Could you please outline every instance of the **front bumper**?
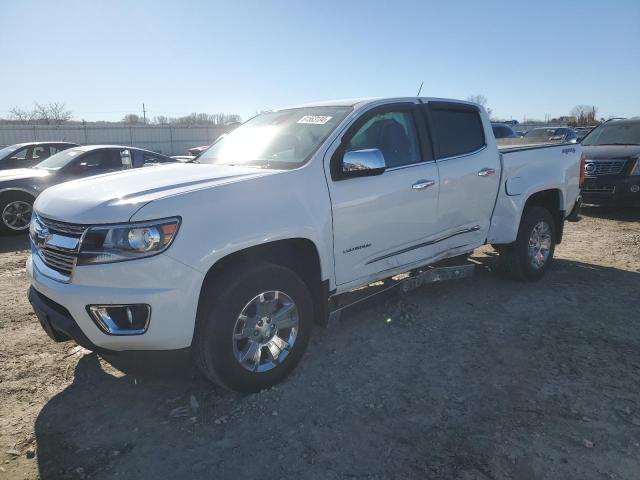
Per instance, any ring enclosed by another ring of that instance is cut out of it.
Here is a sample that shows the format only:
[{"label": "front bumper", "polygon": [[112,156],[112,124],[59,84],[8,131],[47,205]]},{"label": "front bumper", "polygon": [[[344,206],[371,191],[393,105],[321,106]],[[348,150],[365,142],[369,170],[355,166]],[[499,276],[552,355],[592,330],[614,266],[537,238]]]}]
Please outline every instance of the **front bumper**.
[{"label": "front bumper", "polygon": [[[131,351],[166,350],[176,350],[191,347],[199,295],[203,277],[201,273],[163,254],[145,259],[119,263],[75,267],[72,283],[63,283],[45,276],[39,271],[31,256],[27,262],[27,270],[31,284],[29,298],[44,329],[56,342],[72,339],[84,347],[102,353]],[[100,330],[87,311],[87,305],[109,305],[143,303],[151,305],[152,312],[148,329],[144,334],[127,336],[109,335]]]},{"label": "front bumper", "polygon": [[[630,176],[626,177],[614,176],[603,176],[599,177],[587,177],[583,185],[581,192],[583,199],[583,203],[607,206],[640,206],[640,176]],[[633,193],[632,188],[636,185],[639,191]]]}]

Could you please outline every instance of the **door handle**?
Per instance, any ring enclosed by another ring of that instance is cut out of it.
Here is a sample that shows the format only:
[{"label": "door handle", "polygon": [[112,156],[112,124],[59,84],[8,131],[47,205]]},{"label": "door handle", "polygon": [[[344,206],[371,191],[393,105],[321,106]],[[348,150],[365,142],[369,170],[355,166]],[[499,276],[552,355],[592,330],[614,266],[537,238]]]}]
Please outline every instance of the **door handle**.
[{"label": "door handle", "polygon": [[496,172],[495,169],[491,168],[483,168],[478,172],[478,176],[484,177],[489,176],[495,175]]},{"label": "door handle", "polygon": [[429,180],[421,179],[412,185],[412,189],[418,190],[422,190],[432,186],[436,184],[435,180]]}]

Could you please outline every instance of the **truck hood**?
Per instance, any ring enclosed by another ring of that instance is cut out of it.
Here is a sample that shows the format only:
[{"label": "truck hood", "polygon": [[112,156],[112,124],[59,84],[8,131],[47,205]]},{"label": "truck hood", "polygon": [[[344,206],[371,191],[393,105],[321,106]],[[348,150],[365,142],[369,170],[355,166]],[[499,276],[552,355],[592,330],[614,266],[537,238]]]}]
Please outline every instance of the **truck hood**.
[{"label": "truck hood", "polygon": [[0,170],[0,182],[19,180],[33,178],[49,177],[52,173],[44,169],[26,168],[17,169]]},{"label": "truck hood", "polygon": [[583,146],[583,151],[585,154],[586,159],[591,160],[634,158],[640,156],[640,146],[636,145],[602,145],[598,146]]},{"label": "truck hood", "polygon": [[159,166],[147,167],[97,176],[63,183],[47,189],[37,198],[34,207],[37,213],[46,217],[65,222],[81,224],[102,224],[128,221],[136,211],[149,202],[169,196],[182,194],[192,191],[215,187],[222,184],[274,174],[277,170],[265,170],[254,168],[232,166],[197,164],[172,164]]}]

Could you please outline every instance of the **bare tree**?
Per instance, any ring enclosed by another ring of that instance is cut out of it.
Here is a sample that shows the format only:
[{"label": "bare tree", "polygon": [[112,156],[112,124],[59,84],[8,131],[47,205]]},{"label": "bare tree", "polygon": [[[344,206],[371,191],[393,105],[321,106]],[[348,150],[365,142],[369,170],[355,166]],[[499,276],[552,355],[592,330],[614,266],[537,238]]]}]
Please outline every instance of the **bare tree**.
[{"label": "bare tree", "polygon": [[33,122],[37,123],[52,124],[58,125],[71,119],[72,115],[71,111],[67,110],[64,103],[50,102],[47,104],[41,104],[36,102],[33,109],[30,111],[26,111],[19,107],[14,107],[9,111],[10,115],[10,119],[29,123]]},{"label": "bare tree", "polygon": [[477,95],[472,95],[467,98],[468,101],[478,104],[485,108],[486,111],[490,118],[492,115],[492,109],[487,106],[487,104],[488,100],[486,96],[479,94],[475,94]]},{"label": "bare tree", "polygon": [[19,107],[15,106],[9,110],[9,119],[21,122],[26,122],[26,123],[30,122],[33,118],[33,112],[29,112]]},{"label": "bare tree", "polygon": [[65,103],[51,102],[47,105],[48,114],[50,119],[52,123],[57,124],[63,123],[70,120],[72,117],[72,112],[66,109]]},{"label": "bare tree", "polygon": [[571,114],[575,119],[575,126],[590,126],[594,125],[598,123],[597,118],[597,107],[588,105],[578,105],[571,110]]},{"label": "bare tree", "polygon": [[153,120],[153,123],[161,125],[169,124],[170,123],[170,119],[167,116],[161,115],[157,116],[155,116]]}]

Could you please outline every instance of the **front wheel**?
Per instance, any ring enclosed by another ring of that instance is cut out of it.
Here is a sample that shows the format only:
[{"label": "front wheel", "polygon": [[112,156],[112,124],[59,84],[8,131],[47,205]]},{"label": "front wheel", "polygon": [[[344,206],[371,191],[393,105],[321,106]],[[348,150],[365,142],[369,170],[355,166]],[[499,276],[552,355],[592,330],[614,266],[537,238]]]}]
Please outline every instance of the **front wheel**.
[{"label": "front wheel", "polygon": [[244,392],[255,392],[280,382],[293,370],[301,358],[308,343],[312,326],[313,306],[310,292],[306,284],[295,272],[282,266],[266,263],[261,263],[253,266],[232,269],[219,278],[208,283],[203,289],[194,341],[194,357],[197,365],[206,377],[226,388]]},{"label": "front wheel", "polygon": [[20,192],[6,192],[0,199],[0,232],[4,233],[15,234],[24,233],[28,231],[33,207],[34,198],[26,193]]},{"label": "front wheel", "polygon": [[553,258],[556,240],[555,223],[552,215],[546,208],[535,207],[527,207],[523,213],[516,241],[510,245],[502,245],[498,250],[503,268],[512,278],[523,281],[534,281],[540,279],[549,267]]}]

